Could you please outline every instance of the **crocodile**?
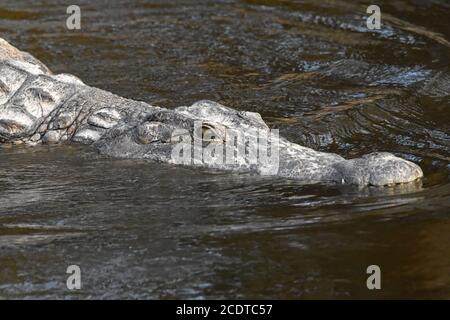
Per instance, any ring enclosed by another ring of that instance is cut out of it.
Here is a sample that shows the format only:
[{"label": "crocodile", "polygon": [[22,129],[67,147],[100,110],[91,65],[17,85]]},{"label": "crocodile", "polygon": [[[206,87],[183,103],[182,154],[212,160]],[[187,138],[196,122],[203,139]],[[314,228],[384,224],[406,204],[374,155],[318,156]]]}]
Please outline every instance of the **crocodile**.
[{"label": "crocodile", "polygon": [[[415,181],[423,177],[423,172],[417,164],[387,152],[374,152],[355,159],[346,159],[337,154],[317,151],[287,140],[269,128],[259,113],[232,109],[216,102],[204,100],[196,102],[192,105],[169,109],[121,97],[109,92],[88,85],[72,74],[54,74],[41,62],[30,54],[19,50],[0,37],[0,144],[26,144],[31,146],[39,144],[77,143],[91,146],[101,154],[115,158],[146,159],[172,164],[270,175],[301,180],[306,183],[352,184],[362,186],[387,186]],[[224,161],[223,150],[233,155],[229,161]],[[256,145],[263,145],[267,148],[254,149]],[[265,158],[260,155],[268,150]]]}]

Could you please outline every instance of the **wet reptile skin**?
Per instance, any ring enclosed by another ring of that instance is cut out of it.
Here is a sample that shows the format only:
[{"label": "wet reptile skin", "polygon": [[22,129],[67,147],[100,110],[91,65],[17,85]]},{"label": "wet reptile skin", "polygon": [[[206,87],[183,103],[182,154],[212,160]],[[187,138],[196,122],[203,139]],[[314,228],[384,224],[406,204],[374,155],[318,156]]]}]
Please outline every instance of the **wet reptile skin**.
[{"label": "wet reptile skin", "polygon": [[[238,111],[211,101],[200,101],[189,107],[181,107],[171,110],[124,98],[102,90],[88,86],[75,76],[64,74],[55,75],[42,63],[29,54],[18,50],[0,37],[0,143],[19,144],[59,143],[70,142],[91,145],[103,154],[120,158],[149,159],[169,163],[175,163],[172,156],[173,149],[177,144],[170,135],[177,130],[182,130],[192,137],[195,136],[195,122],[200,121],[216,133],[228,129],[245,134],[252,131],[268,132],[269,128],[258,113]],[[360,158],[347,160],[336,154],[320,152],[295,144],[280,137],[277,170],[271,173],[278,176],[299,179],[307,183],[315,182],[381,186],[414,181],[423,176],[421,168],[414,163],[384,152],[372,153]],[[250,171],[258,173],[266,172],[262,165],[250,163],[242,153],[233,164],[225,164],[212,161],[198,161],[188,165],[235,171]],[[192,146],[203,150],[208,144],[204,143]],[[221,137],[215,144],[225,144],[226,137]]]}]

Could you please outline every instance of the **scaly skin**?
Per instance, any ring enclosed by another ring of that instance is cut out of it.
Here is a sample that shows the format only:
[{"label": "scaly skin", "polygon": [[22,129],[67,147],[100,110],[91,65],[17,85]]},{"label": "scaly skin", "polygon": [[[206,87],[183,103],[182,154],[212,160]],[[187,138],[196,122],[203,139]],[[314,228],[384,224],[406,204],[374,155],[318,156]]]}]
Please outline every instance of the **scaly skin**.
[{"label": "scaly skin", "polygon": [[[101,153],[109,156],[123,158],[149,159],[170,163],[177,163],[172,156],[174,147],[182,145],[173,139],[173,133],[177,130],[183,130],[188,137],[198,137],[199,131],[202,140],[202,130],[212,130],[215,134],[214,146],[225,145],[227,137],[223,132],[226,128],[245,134],[249,132],[268,132],[269,129],[258,113],[238,111],[210,101],[200,101],[189,107],[182,107],[172,110],[152,106],[146,103],[123,98],[102,90],[88,86],[74,76],[65,74],[53,75],[47,67],[30,55],[15,48],[0,37],[0,143],[22,144],[61,143],[66,141],[91,145]],[[279,159],[276,170],[269,174],[298,179],[308,183],[321,182],[379,186],[410,182],[423,177],[422,169],[415,164],[387,153],[375,153],[356,159],[347,160],[336,154],[320,152],[295,144],[280,137],[279,144]],[[237,171],[267,172],[262,164],[250,163],[243,154],[238,155],[235,162],[231,164],[224,164],[203,160],[187,164],[195,166]],[[195,150],[203,152],[210,144],[204,141],[199,145],[183,139],[184,146],[191,146]],[[195,121],[201,121],[201,128],[196,128]]]}]

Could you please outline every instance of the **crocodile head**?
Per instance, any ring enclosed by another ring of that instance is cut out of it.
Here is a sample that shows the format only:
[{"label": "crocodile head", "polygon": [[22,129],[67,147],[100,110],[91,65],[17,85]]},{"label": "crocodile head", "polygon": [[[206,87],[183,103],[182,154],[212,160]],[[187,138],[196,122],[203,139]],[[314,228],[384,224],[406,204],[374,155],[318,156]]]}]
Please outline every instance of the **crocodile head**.
[{"label": "crocodile head", "polygon": [[[420,167],[413,163],[388,153],[372,153],[361,158],[347,160],[336,154],[320,152],[290,142],[277,136],[270,137],[271,132],[259,114],[251,112],[241,112],[210,101],[200,101],[189,107],[181,107],[174,110],[158,109],[143,116],[138,120],[117,125],[94,144],[101,153],[115,157],[146,159],[151,159],[163,162],[230,170],[249,171],[298,179],[307,182],[322,182],[326,181],[336,183],[379,186],[410,182],[424,176]],[[271,146],[265,150],[267,157],[262,158],[259,147],[262,139]],[[233,155],[231,161],[226,161],[230,150]],[[256,160],[249,156],[257,150]],[[241,150],[237,141],[241,141]],[[251,149],[258,143],[258,148]],[[239,133],[243,139],[239,140]]]},{"label": "crocodile head", "polygon": [[[251,138],[256,138],[259,133],[268,133],[269,129],[258,113],[237,111],[212,101],[200,101],[189,107],[182,107],[172,110],[157,108],[144,114],[131,122],[124,122],[116,126],[94,144],[101,153],[116,157],[151,159],[170,163],[210,167],[220,169],[246,169],[251,170],[257,168],[257,164],[248,159],[249,142]],[[243,143],[243,153],[235,152],[232,161],[227,162],[226,155],[227,147],[236,150],[240,147],[239,142]]]}]

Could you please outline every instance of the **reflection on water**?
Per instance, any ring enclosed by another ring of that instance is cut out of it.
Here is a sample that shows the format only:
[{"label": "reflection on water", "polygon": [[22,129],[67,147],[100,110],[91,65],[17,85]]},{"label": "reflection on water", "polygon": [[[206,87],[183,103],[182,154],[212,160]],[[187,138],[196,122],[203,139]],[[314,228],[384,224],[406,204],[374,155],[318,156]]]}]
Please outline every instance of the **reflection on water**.
[{"label": "reflection on water", "polygon": [[[254,0],[238,1],[111,1],[78,1],[82,9],[82,31],[70,32],[65,29],[66,5],[60,1],[13,1],[0,4],[0,33],[12,43],[35,54],[56,72],[72,72],[89,84],[129,97],[168,107],[187,105],[199,99],[213,99],[238,109],[260,112],[269,123],[294,142],[351,157],[378,150],[389,151],[420,164],[426,176],[421,182],[388,188],[359,188],[348,186],[303,185],[300,181],[196,170],[142,161],[114,160],[102,157],[85,147],[73,146],[0,148],[0,298],[60,297],[77,298],[395,298],[450,298],[449,233],[450,182],[449,53],[449,5],[444,1],[418,3],[411,1],[381,1],[383,29],[369,33],[365,27],[365,5],[340,1],[314,2]],[[66,267],[72,264],[81,265],[83,289],[77,293],[65,289]],[[366,267],[377,263],[382,269],[382,291],[366,290]]]}]

